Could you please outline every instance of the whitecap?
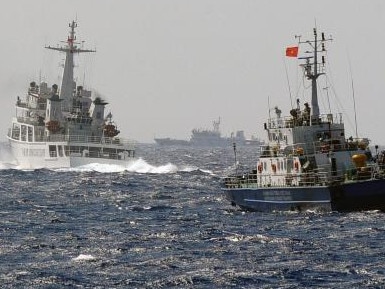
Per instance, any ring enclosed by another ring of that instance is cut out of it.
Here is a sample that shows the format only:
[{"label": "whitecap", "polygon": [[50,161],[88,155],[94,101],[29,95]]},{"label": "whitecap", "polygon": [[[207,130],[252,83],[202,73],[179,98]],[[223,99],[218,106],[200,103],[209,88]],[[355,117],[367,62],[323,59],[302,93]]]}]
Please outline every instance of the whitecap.
[{"label": "whitecap", "polygon": [[74,258],[72,258],[72,261],[93,261],[97,259],[93,256],[88,254],[80,254],[80,255]]},{"label": "whitecap", "polygon": [[55,169],[55,171],[64,172],[70,171],[79,172],[90,172],[94,171],[102,173],[117,173],[127,171],[131,172],[144,173],[160,173],[158,174],[167,173],[174,173],[178,171],[178,169],[176,165],[169,163],[165,165],[155,166],[148,164],[144,159],[140,158],[139,159],[133,160],[126,164],[125,165],[109,164],[93,163],[77,167],[71,168],[65,168]]},{"label": "whitecap", "polygon": [[178,170],[177,166],[171,163],[167,163],[166,165],[154,166],[147,163],[144,159],[141,158],[134,162],[133,162],[128,166],[126,168],[127,171],[141,173],[154,173],[159,174],[170,173],[174,173],[178,171]]}]

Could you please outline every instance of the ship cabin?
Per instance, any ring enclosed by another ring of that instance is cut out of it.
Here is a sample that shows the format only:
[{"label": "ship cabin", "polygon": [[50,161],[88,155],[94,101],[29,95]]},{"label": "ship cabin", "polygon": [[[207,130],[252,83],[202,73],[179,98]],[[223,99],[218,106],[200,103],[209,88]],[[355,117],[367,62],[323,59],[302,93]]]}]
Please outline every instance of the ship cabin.
[{"label": "ship cabin", "polygon": [[8,137],[12,140],[26,144],[25,148],[22,153],[24,157],[31,156],[51,158],[74,156],[119,159],[124,159],[134,157],[134,144],[119,138],[114,137],[120,132],[111,123],[111,117],[109,113],[109,123],[105,123],[104,108],[107,103],[98,98],[91,100],[91,92],[78,86],[72,100],[73,105],[69,111],[63,110],[62,101],[59,97],[57,84],[48,89],[47,83],[43,82],[39,86],[35,82],[31,82],[24,100],[17,96],[16,107],[16,114],[12,120],[12,124],[8,132]]},{"label": "ship cabin", "polygon": [[256,186],[268,187],[273,186],[281,187],[286,186],[306,186],[325,185],[331,181],[340,181],[358,167],[353,158],[357,155],[364,155],[366,159],[371,158],[368,148],[369,141],[365,139],[346,138],[343,120],[341,114],[334,115],[330,114],[320,115],[316,118],[312,118],[306,115],[292,112],[289,117],[281,117],[280,109],[276,108],[276,117],[270,119],[264,125],[268,138],[268,145],[261,146],[260,155],[254,177]]}]

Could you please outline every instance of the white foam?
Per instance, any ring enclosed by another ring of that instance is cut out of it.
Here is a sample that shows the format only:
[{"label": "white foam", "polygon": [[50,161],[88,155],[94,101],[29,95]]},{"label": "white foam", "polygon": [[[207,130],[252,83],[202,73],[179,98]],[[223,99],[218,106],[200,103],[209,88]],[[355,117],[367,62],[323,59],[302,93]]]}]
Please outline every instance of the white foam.
[{"label": "white foam", "polygon": [[80,254],[80,255],[74,258],[72,258],[72,261],[94,261],[96,258],[94,256],[87,254]]},{"label": "white foam", "polygon": [[[200,170],[198,167],[192,166],[187,166],[179,167],[171,163],[166,164],[157,166],[149,164],[143,158],[139,158],[132,161],[125,165],[105,164],[97,163],[93,163],[82,166],[71,168],[65,168],[55,169],[55,171],[61,171],[90,172],[94,171],[104,173],[117,173],[127,171],[132,172],[143,173],[164,174],[175,173],[179,171],[184,172],[191,172]],[[4,142],[2,144],[0,141],[0,170],[13,169],[24,169],[18,166],[16,161],[11,154],[9,144]],[[212,174],[212,172],[207,170],[201,170],[201,171],[205,173]]]},{"label": "white foam", "polygon": [[199,170],[199,168],[194,166],[188,166],[181,168],[180,171],[185,172],[191,172]]},{"label": "white foam", "polygon": [[17,169],[17,163],[13,156],[12,156],[9,144],[5,142],[0,142],[0,170],[13,169]]},{"label": "white foam", "polygon": [[141,158],[127,166],[126,170],[131,172],[144,173],[155,173],[159,174],[168,173],[174,173],[178,171],[178,169],[176,165],[169,163],[165,165],[155,166],[149,164],[144,160]]},{"label": "white foam", "polygon": [[104,173],[113,173],[122,172],[126,170],[127,169],[123,166],[108,164],[92,163],[87,165],[71,168],[67,168],[55,169],[55,171],[66,171],[85,172],[89,172],[94,171]]},{"label": "white foam", "polygon": [[174,164],[168,163],[166,165],[154,166],[149,164],[141,158],[132,161],[125,165],[119,165],[105,164],[93,163],[82,166],[71,168],[56,169],[55,171],[66,171],[85,172],[94,171],[104,173],[115,173],[127,171],[131,172],[144,173],[164,174],[171,173],[175,173],[179,171],[178,167]]}]

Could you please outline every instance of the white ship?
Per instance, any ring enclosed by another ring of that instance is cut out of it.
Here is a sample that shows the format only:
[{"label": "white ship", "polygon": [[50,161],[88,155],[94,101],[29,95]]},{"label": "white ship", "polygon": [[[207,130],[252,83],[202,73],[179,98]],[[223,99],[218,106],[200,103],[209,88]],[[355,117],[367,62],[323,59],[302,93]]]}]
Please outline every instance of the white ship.
[{"label": "white ship", "polygon": [[118,137],[120,133],[112,119],[111,113],[105,114],[105,106],[108,104],[99,97],[92,97],[92,93],[81,86],[76,86],[74,79],[74,55],[80,53],[87,53],[96,51],[79,48],[75,35],[76,21],[69,24],[70,30],[69,35],[65,45],[60,47],[46,47],[47,49],[64,52],[66,56],[62,81],[60,90],[56,84],[49,88],[46,82],[41,82],[38,86],[37,82],[31,82],[24,100],[17,97],[16,108],[16,114],[13,119],[7,135],[12,153],[18,164],[19,168],[26,169],[49,168],[64,168],[75,167],[93,163],[121,165],[126,165],[135,158],[135,142],[131,140],[125,140]]},{"label": "white ship", "polygon": [[263,140],[255,137],[248,139],[245,136],[244,131],[240,130],[233,134],[232,132],[231,137],[226,137],[221,135],[220,127],[220,117],[217,121],[213,120],[213,129],[193,129],[191,135],[190,140],[183,140],[168,138],[156,138],[154,139],[157,144],[163,146],[180,146],[203,147],[231,147],[234,143],[239,146],[249,145],[258,146],[264,144]]}]

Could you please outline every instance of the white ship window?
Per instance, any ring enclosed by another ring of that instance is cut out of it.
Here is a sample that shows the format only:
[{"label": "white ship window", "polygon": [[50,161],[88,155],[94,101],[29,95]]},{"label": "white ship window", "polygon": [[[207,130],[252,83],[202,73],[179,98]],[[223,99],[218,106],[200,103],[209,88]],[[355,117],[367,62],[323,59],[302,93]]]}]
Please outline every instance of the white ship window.
[{"label": "white ship window", "polygon": [[33,128],[29,126],[28,127],[28,142],[32,142],[33,140]]},{"label": "white ship window", "polygon": [[59,157],[63,157],[63,149],[61,145],[57,145],[59,146],[57,147],[58,151]]},{"label": "white ship window", "polygon": [[69,156],[69,148],[70,150],[69,146],[64,146],[65,155],[68,156]]},{"label": "white ship window", "polygon": [[21,128],[21,141],[26,141],[27,139],[27,127],[24,125],[22,125]]},{"label": "white ship window", "polygon": [[12,136],[10,136],[14,139],[19,140],[20,136],[20,125],[15,123],[13,125],[12,132]]},{"label": "white ship window", "polygon": [[52,157],[57,157],[57,154],[56,145],[49,145],[49,156]]}]

